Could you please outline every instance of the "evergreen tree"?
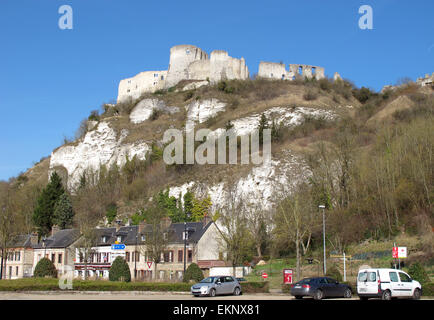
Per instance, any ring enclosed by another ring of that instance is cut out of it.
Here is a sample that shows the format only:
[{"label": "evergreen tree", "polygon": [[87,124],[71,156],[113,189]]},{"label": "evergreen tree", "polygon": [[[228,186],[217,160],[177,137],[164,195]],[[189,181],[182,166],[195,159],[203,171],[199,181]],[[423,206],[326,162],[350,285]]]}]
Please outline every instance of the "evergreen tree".
[{"label": "evergreen tree", "polygon": [[61,229],[65,229],[71,227],[72,225],[74,214],[72,205],[71,201],[69,197],[66,193],[63,193],[60,197],[58,201],[56,203],[54,209],[54,214],[53,223],[58,225]]},{"label": "evergreen tree", "polygon": [[269,128],[268,124],[268,120],[267,119],[265,113],[262,113],[259,122],[259,127],[258,125],[259,135],[259,144],[262,145],[263,141],[263,130]]},{"label": "evergreen tree", "polygon": [[194,198],[193,199],[192,218],[191,220],[195,222],[201,221],[202,220],[204,216],[208,214],[212,204],[210,196],[209,196],[201,200]]},{"label": "evergreen tree", "polygon": [[184,213],[185,221],[190,221],[192,216],[193,202],[194,196],[192,195],[194,194],[189,191],[187,191],[184,195],[183,199],[184,201],[184,207],[183,209]]},{"label": "evergreen tree", "polygon": [[37,205],[34,211],[32,218],[33,222],[37,228],[39,237],[48,235],[51,230],[53,224],[54,216],[54,208],[56,203],[60,198],[61,195],[65,193],[60,176],[55,172],[50,176],[50,181],[45,188],[44,188],[37,201]]}]

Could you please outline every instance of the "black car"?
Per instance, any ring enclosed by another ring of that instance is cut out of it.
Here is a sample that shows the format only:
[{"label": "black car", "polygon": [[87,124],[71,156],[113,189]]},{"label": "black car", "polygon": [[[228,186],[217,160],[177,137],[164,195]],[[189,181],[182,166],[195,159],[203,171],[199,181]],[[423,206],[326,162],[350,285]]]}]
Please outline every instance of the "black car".
[{"label": "black car", "polygon": [[319,300],[323,298],[334,297],[338,297],[351,298],[352,294],[352,290],[350,286],[345,284],[342,284],[335,280],[331,278],[325,277],[318,277],[314,278],[306,278],[296,283],[291,285],[291,294],[297,299],[301,299],[305,296],[309,296],[314,298],[315,300]]}]

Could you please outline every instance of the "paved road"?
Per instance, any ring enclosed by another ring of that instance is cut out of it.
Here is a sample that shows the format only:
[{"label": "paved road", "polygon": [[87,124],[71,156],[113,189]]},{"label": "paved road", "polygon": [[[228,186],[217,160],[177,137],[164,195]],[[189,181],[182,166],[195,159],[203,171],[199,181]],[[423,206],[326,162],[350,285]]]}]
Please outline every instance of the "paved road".
[{"label": "paved road", "polygon": [[[285,300],[295,300],[292,296],[281,294],[271,293],[273,294],[244,294],[240,296],[218,296],[213,298],[205,297],[196,298],[189,294],[183,293],[171,293],[149,292],[68,292],[0,292],[0,300],[195,300],[199,301],[212,299],[213,300]],[[422,297],[422,300],[431,300],[434,298],[428,297]],[[349,300],[347,299],[325,299],[328,300]],[[358,298],[353,298],[350,300],[358,300]]]}]

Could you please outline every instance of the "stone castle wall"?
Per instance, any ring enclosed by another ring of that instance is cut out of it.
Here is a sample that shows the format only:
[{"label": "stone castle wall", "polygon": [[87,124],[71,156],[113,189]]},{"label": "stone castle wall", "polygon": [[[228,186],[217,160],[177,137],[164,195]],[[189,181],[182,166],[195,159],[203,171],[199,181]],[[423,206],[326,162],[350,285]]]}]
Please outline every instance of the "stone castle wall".
[{"label": "stone castle wall", "polygon": [[276,79],[287,80],[293,80],[298,77],[305,78],[303,77],[311,78],[315,78],[318,80],[325,77],[324,68],[317,66],[308,65],[300,64],[288,64],[289,68],[287,71],[285,64],[281,63],[265,62],[260,62],[258,73],[258,76],[262,78]]}]

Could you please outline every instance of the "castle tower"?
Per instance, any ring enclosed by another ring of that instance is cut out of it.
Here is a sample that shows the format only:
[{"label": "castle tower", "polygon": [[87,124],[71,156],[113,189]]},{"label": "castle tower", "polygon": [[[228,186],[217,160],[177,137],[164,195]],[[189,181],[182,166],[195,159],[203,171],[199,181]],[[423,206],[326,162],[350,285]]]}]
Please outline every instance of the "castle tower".
[{"label": "castle tower", "polygon": [[165,88],[169,88],[175,85],[180,81],[188,78],[188,66],[193,62],[201,60],[208,60],[208,54],[204,51],[196,46],[190,45],[178,45],[170,48],[170,61],[165,84]]}]

